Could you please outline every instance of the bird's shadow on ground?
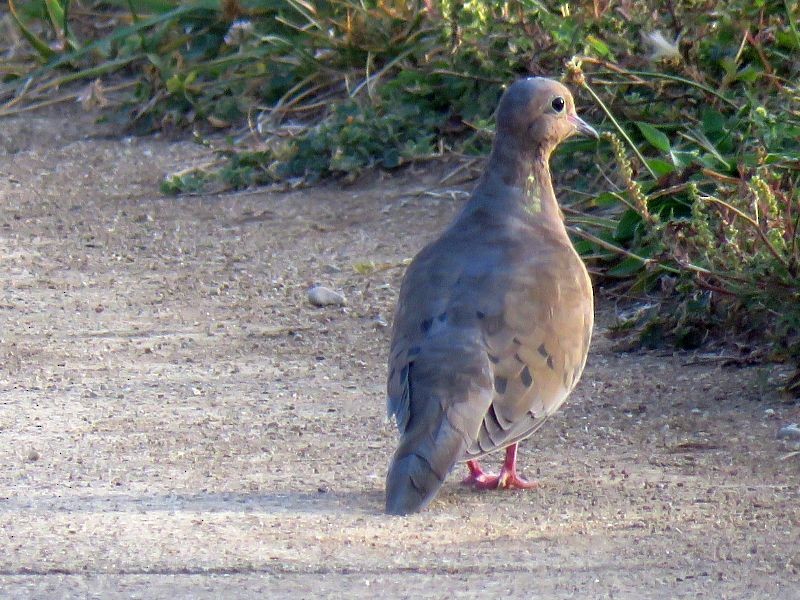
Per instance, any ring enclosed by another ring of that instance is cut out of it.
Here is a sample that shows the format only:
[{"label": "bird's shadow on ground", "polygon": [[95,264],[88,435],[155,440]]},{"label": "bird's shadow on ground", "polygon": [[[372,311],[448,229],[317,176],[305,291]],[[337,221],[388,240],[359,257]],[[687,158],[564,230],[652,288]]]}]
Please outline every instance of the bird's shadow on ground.
[{"label": "bird's shadow on ground", "polygon": [[[38,513],[133,513],[137,514],[156,513],[224,513],[279,514],[340,515],[345,514],[365,516],[384,515],[384,491],[382,487],[363,491],[284,491],[276,493],[252,492],[212,492],[148,494],[117,493],[95,494],[57,494],[35,497],[14,497],[0,498],[0,514],[25,512]],[[443,488],[438,499],[446,504],[454,503],[467,505],[484,502],[488,494],[453,483]]]},{"label": "bird's shadow on ground", "polygon": [[284,492],[278,493],[246,492],[209,492],[162,494],[125,494],[52,495],[35,498],[0,498],[0,514],[24,511],[37,512],[41,511],[71,513],[87,512],[100,513],[140,513],[155,512],[176,513],[183,512],[222,513],[226,512],[245,513],[279,514],[283,513],[336,514],[348,513],[352,514],[375,515],[383,513],[383,490],[376,489],[362,492]]}]

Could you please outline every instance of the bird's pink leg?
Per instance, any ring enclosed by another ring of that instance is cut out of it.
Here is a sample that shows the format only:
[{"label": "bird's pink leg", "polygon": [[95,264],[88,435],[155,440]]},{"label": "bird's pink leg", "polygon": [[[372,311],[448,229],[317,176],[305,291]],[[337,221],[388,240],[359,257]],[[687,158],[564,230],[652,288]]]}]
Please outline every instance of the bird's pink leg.
[{"label": "bird's pink leg", "polygon": [[505,459],[502,467],[498,475],[493,475],[485,473],[476,460],[467,461],[467,466],[470,473],[461,483],[473,486],[477,489],[485,490],[492,489],[529,489],[538,487],[538,481],[529,481],[520,477],[516,471],[517,443],[507,446]]}]

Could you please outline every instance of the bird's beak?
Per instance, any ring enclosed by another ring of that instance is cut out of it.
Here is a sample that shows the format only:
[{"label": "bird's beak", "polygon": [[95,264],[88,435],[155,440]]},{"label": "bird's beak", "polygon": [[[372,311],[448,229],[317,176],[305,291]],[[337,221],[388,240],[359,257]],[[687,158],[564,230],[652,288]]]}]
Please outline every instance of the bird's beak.
[{"label": "bird's beak", "polygon": [[579,133],[584,135],[595,139],[599,139],[599,136],[596,130],[576,115],[569,115],[568,119]]}]

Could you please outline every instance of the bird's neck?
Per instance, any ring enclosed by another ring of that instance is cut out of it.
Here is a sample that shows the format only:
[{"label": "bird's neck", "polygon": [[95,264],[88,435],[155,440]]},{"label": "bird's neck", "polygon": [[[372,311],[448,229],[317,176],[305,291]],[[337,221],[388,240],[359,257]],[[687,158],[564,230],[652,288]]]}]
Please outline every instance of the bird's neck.
[{"label": "bird's neck", "polygon": [[521,149],[504,145],[501,147],[495,146],[490,156],[485,174],[478,185],[479,189],[483,187],[491,197],[491,191],[499,189],[513,190],[512,197],[515,204],[521,204],[523,209],[534,218],[549,221],[563,225],[563,217],[554,192],[549,167],[550,150],[544,147],[537,147]]}]

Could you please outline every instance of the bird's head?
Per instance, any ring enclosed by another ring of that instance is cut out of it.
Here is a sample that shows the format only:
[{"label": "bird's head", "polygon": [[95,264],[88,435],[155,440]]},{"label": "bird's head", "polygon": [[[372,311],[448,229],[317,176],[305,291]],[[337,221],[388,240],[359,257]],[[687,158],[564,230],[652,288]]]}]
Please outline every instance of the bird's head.
[{"label": "bird's head", "polygon": [[537,77],[517,80],[506,90],[501,99],[497,111],[497,135],[514,139],[522,147],[538,147],[548,154],[562,141],[577,133],[598,139],[597,131],[576,115],[573,98],[569,90],[558,81]]}]

